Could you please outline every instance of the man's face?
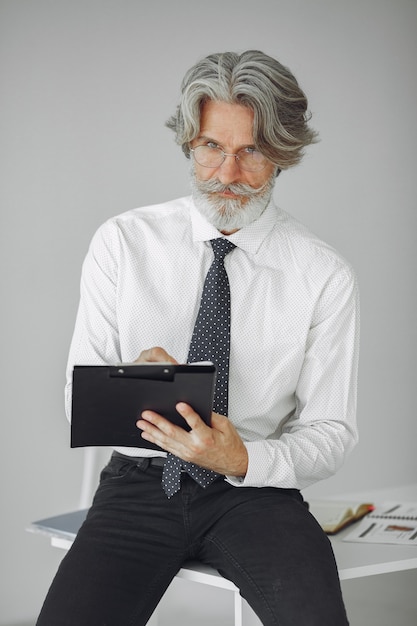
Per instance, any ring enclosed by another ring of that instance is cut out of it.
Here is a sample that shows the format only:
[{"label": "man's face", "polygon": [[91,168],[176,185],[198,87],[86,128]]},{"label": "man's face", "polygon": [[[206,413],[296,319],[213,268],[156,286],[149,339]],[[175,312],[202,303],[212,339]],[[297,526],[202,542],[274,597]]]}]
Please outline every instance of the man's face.
[{"label": "man's face", "polygon": [[[239,229],[258,218],[268,204],[275,181],[276,165],[267,160],[264,168],[257,172],[242,170],[234,156],[228,156],[218,167],[205,167],[193,160],[192,188],[197,207],[221,232],[231,232]],[[253,111],[241,105],[209,100],[202,107],[199,135],[191,142],[191,148],[203,145],[217,146],[228,154],[235,154],[243,149],[254,148],[253,135]]]}]

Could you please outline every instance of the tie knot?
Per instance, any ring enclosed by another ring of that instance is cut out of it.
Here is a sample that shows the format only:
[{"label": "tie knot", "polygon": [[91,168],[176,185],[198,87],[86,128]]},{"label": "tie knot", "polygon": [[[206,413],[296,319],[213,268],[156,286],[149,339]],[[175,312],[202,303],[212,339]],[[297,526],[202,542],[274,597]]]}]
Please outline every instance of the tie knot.
[{"label": "tie knot", "polygon": [[226,239],[222,238],[218,238],[210,241],[214,253],[215,259],[224,259],[229,252],[236,247],[232,242]]}]

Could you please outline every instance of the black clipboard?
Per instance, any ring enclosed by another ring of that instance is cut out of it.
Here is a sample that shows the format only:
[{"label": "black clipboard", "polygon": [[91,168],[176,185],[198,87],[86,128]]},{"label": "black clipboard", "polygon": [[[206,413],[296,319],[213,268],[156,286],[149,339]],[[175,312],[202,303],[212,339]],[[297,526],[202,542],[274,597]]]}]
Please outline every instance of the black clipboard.
[{"label": "black clipboard", "polygon": [[135,447],[162,450],[158,446],[141,438],[141,430],[137,428],[136,422],[144,410],[149,409],[157,412],[175,424],[189,430],[188,425],[176,410],[175,405],[181,401],[190,405],[208,425],[210,425],[215,381],[216,368],[213,363],[178,365],[154,363],[113,366],[98,366],[78,365],[74,366],[73,373],[71,438],[71,447],[98,446]]}]

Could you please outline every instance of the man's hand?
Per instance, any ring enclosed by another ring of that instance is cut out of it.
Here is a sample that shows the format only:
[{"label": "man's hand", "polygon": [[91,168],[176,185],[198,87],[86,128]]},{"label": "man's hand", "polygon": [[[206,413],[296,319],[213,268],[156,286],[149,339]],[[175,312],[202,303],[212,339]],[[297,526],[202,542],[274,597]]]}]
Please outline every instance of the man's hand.
[{"label": "man's hand", "polygon": [[[243,476],[247,473],[248,461],[248,454],[242,440],[234,427],[226,417],[212,412],[211,421],[211,427],[207,426],[197,413],[188,404],[180,403],[175,406],[178,412],[185,420],[192,430],[188,432],[180,427],[175,425],[157,413],[147,410],[142,413],[142,419],[137,421],[137,427],[143,430],[142,437],[146,440],[158,445],[163,449],[174,454],[183,460],[195,463],[207,469],[213,470],[221,474],[232,476]],[[161,347],[155,347],[142,351],[135,363],[145,363],[162,362],[176,364],[179,363]]]},{"label": "man's hand", "polygon": [[195,463],[207,469],[213,470],[221,474],[232,476],[243,476],[247,473],[248,461],[248,454],[242,440],[234,427],[226,417],[212,412],[211,421],[211,427],[207,426],[197,413],[188,405],[184,403],[178,403],[175,408],[192,429],[188,432],[173,424],[157,413],[147,410],[142,413],[142,419],[137,421],[137,427],[143,430],[142,437],[184,460]]},{"label": "man's hand", "polygon": [[133,363],[152,363],[157,362],[177,364],[179,363],[171,356],[161,347],[152,347],[152,348],[142,351],[138,358]]}]

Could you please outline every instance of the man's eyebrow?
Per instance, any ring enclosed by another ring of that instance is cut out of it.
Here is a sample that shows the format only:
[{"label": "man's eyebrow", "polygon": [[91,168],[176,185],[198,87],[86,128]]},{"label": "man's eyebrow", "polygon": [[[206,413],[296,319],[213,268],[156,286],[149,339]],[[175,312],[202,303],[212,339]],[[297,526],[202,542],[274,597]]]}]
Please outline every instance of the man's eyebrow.
[{"label": "man's eyebrow", "polygon": [[220,145],[220,144],[218,141],[211,137],[207,136],[203,134],[201,134],[197,136],[196,139],[199,140],[209,141],[217,144]]}]

